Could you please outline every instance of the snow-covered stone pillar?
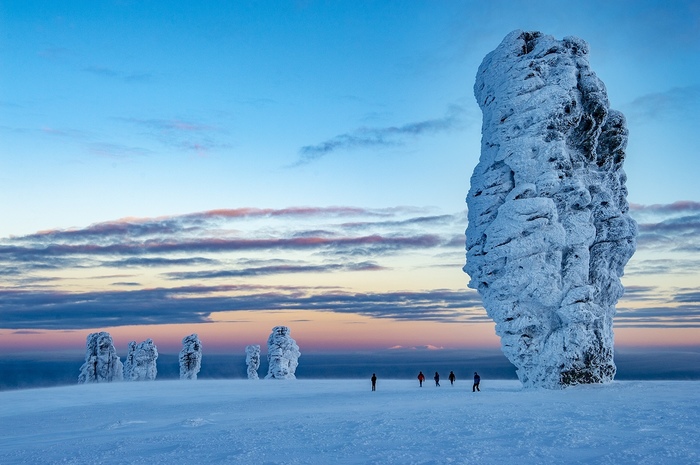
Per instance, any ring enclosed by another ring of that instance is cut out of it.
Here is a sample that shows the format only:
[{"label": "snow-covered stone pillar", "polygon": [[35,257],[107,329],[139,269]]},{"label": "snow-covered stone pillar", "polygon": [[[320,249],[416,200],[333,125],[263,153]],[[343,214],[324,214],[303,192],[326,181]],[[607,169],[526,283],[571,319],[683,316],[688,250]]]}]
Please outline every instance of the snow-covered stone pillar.
[{"label": "snow-covered stone pillar", "polygon": [[90,333],[86,340],[86,352],[85,363],[81,366],[78,383],[94,383],[120,381],[123,379],[123,365],[116,353],[112,338],[108,332]]},{"label": "snow-covered stone pillar", "polygon": [[201,367],[202,351],[202,346],[197,334],[196,333],[185,337],[182,341],[183,347],[179,355],[180,373],[180,379],[185,380],[196,380]]},{"label": "snow-covered stone pillar", "polygon": [[127,381],[134,381],[155,380],[157,373],[156,361],[158,357],[157,349],[151,338],[138,344],[134,341],[129,342],[127,356],[124,365],[124,379]]},{"label": "snow-covered stone pillar", "polygon": [[289,328],[285,326],[276,326],[272,330],[267,342],[268,346],[268,353],[269,369],[265,379],[295,379],[295,371],[298,365],[298,359],[301,355],[299,348],[294,340],[289,336],[290,332]]},{"label": "snow-covered stone pillar", "polygon": [[480,291],[488,315],[495,320],[505,356],[515,365],[523,385],[556,388],[583,383],[598,383],[613,380],[616,370],[613,358],[613,319],[616,304],[624,289],[620,281],[625,265],[636,249],[637,225],[629,216],[623,164],[628,133],[623,114],[610,109],[604,85],[589,67],[587,42],[570,36],[560,41],[540,33],[516,30],[507,35],[501,44],[484,58],[477,75],[474,92],[483,113],[481,156],[472,176],[468,197],[467,260],[464,270],[472,277],[468,286]]},{"label": "snow-covered stone pillar", "polygon": [[260,345],[247,345],[246,348],[246,355],[247,373],[248,379],[259,379],[257,370],[259,369],[260,361]]}]

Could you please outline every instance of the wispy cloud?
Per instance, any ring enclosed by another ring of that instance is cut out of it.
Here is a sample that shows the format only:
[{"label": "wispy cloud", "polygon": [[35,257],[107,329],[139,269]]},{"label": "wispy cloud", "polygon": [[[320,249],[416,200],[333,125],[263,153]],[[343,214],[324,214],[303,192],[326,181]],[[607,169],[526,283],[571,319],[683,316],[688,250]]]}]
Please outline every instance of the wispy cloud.
[{"label": "wispy cloud", "polygon": [[676,87],[663,92],[652,93],[641,96],[634,100],[625,107],[625,111],[629,118],[637,118],[643,121],[657,121],[662,118],[677,117],[687,118],[695,114],[692,110],[700,104],[700,86],[688,86],[686,87]]},{"label": "wispy cloud", "polygon": [[116,79],[125,82],[143,82],[150,81],[152,77],[151,73],[135,72],[126,72],[103,66],[90,66],[83,69],[86,72],[98,76],[111,79]]},{"label": "wispy cloud", "polygon": [[223,140],[225,129],[216,126],[181,118],[166,119],[114,118],[115,120],[124,122],[140,128],[149,136],[170,147],[174,147],[180,150],[194,152],[200,155],[205,155],[212,150],[230,147],[230,143]]},{"label": "wispy cloud", "polygon": [[256,267],[246,267],[234,269],[223,269],[206,271],[178,272],[166,273],[166,277],[175,280],[198,280],[223,278],[246,277],[306,273],[317,274],[341,271],[375,271],[384,270],[385,268],[373,262],[361,262],[357,263],[312,265],[310,264],[288,264],[272,265]]},{"label": "wispy cloud", "polygon": [[451,105],[444,117],[408,123],[398,126],[374,127],[362,127],[350,132],[340,134],[318,144],[304,146],[299,151],[299,158],[294,167],[310,163],[334,152],[342,150],[383,147],[400,145],[404,143],[406,138],[434,134],[457,128],[461,122],[461,118],[464,112],[463,107],[456,105]]}]

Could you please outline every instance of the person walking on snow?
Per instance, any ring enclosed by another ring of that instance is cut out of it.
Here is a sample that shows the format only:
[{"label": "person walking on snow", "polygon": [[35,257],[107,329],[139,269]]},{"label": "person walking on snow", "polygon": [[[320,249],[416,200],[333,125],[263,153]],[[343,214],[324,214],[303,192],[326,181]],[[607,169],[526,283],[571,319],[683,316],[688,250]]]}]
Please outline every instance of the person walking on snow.
[{"label": "person walking on snow", "polygon": [[419,381],[419,386],[422,387],[422,384],[425,379],[425,377],[421,370],[417,377]]},{"label": "person walking on snow", "polygon": [[453,385],[456,378],[456,377],[453,372],[454,371],[451,371],[448,377],[451,384],[452,385]]},{"label": "person walking on snow", "polygon": [[377,379],[376,374],[373,373],[372,378],[371,376],[371,381],[372,391],[376,391],[376,383]]},{"label": "person walking on snow", "polygon": [[434,377],[435,383],[437,388],[438,387],[440,386],[439,382],[440,376],[439,378],[439,374],[436,370]]},{"label": "person walking on snow", "polygon": [[480,381],[480,377],[477,372],[474,372],[474,377],[473,392],[475,392],[475,390],[480,392],[479,385]]}]

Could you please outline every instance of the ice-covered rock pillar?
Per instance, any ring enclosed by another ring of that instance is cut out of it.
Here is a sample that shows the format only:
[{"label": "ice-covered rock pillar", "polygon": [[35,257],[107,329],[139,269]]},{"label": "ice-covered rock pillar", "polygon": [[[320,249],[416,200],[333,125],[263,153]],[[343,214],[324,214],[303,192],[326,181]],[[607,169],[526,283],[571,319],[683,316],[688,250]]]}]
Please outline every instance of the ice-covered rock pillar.
[{"label": "ice-covered rock pillar", "polygon": [[260,345],[247,345],[245,351],[246,349],[246,355],[247,373],[248,379],[259,379],[257,370],[259,369],[260,363]]},{"label": "ice-covered rock pillar", "polygon": [[523,385],[556,388],[583,383],[598,383],[613,380],[616,370],[613,358],[613,320],[616,302],[624,292],[620,280],[625,265],[636,249],[637,225],[629,216],[623,167],[628,132],[623,114],[609,108],[605,86],[589,67],[587,42],[570,36],[560,41],[537,32],[514,31],[507,35],[501,44],[485,57],[478,70],[474,92],[483,113],[481,158],[473,173],[467,199],[469,224],[466,233],[467,260],[464,269],[471,277],[469,286],[480,291],[487,314],[494,319],[504,354],[515,366]]},{"label": "ice-covered rock pillar", "polygon": [[81,367],[78,381],[80,384],[119,381],[123,381],[123,365],[116,353],[112,337],[108,332],[89,333],[86,340],[86,351],[85,362]]},{"label": "ice-covered rock pillar", "polygon": [[196,333],[183,337],[182,341],[183,347],[179,355],[180,377],[181,380],[196,380],[201,367],[202,353],[202,344]]},{"label": "ice-covered rock pillar", "polygon": [[153,340],[150,338],[138,344],[134,341],[131,341],[128,346],[127,356],[124,365],[124,380],[129,381],[136,381],[155,380],[157,373],[157,364],[158,352]]},{"label": "ice-covered rock pillar", "polygon": [[298,359],[301,354],[295,340],[291,338],[289,328],[285,326],[276,326],[272,330],[267,342],[268,346],[268,360],[269,364],[268,373],[265,379],[295,379],[295,371],[298,365]]}]

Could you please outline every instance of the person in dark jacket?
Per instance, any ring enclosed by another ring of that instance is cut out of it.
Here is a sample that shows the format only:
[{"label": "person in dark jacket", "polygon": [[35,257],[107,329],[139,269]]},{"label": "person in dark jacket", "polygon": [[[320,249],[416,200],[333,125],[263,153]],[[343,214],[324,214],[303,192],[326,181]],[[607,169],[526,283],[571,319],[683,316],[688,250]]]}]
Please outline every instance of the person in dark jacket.
[{"label": "person in dark jacket", "polygon": [[376,383],[377,379],[376,374],[373,373],[372,378],[371,376],[371,381],[372,391],[376,391]]},{"label": "person in dark jacket", "polygon": [[453,372],[454,371],[451,371],[448,377],[449,381],[450,381],[451,385],[453,385],[456,378],[456,377]]},{"label": "person in dark jacket", "polygon": [[478,391],[480,391],[479,386],[480,381],[480,377],[477,372],[474,372],[474,377],[473,392]]},{"label": "person in dark jacket", "polygon": [[421,370],[417,377],[419,381],[419,386],[422,387],[422,384],[425,379],[425,377]]},{"label": "person in dark jacket", "polygon": [[438,387],[440,386],[439,382],[440,376],[439,378],[439,374],[436,370],[434,377],[435,383],[437,388]]}]

